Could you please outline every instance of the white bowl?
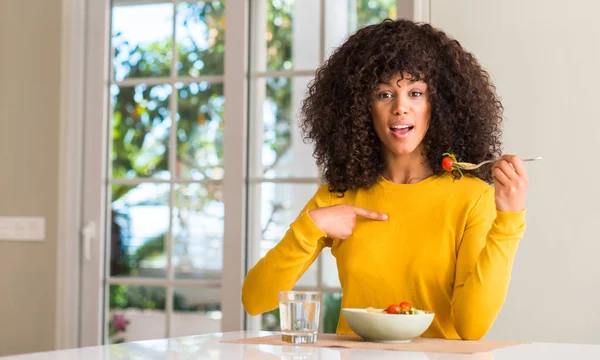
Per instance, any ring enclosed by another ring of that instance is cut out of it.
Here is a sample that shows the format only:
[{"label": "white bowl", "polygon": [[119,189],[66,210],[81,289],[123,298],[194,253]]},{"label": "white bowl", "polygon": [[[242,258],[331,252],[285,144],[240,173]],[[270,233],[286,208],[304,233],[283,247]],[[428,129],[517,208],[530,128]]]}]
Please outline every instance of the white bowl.
[{"label": "white bowl", "polygon": [[367,312],[366,309],[344,308],[342,310],[345,319],[350,328],[358,335],[367,341],[390,343],[397,343],[408,342],[424,333],[430,326],[434,318],[434,313],[430,312],[425,312],[421,314],[387,314]]}]

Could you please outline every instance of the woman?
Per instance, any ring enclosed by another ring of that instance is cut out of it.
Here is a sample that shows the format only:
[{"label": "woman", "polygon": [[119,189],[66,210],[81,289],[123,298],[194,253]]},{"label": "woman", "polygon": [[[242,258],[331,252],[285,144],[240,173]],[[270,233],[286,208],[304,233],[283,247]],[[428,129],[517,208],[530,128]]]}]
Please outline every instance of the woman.
[{"label": "woman", "polygon": [[[242,291],[242,301],[249,314],[256,315],[278,307],[278,291],[290,290],[324,247],[330,247],[336,260],[343,292],[342,307],[381,308],[407,300],[413,307],[435,312],[435,319],[423,336],[456,339],[479,339],[489,331],[505,300],[514,258],[525,229],[525,203],[528,180],[526,171],[518,156],[500,155],[502,108],[489,77],[474,57],[443,32],[426,24],[416,24],[406,20],[386,21],[360,30],[339,47],[317,73],[302,107],[302,126],[307,138],[315,144],[314,156],[322,168],[325,182],[291,225],[284,238],[248,272]],[[494,164],[464,175],[445,171],[441,165],[444,153],[453,153],[460,161],[473,162],[499,158]],[[341,315],[337,333],[353,333]]]}]

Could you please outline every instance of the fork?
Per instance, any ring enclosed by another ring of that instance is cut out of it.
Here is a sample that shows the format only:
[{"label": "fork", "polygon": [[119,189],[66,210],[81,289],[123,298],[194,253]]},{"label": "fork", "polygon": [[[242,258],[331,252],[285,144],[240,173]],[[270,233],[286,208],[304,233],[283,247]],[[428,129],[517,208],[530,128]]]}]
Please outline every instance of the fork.
[{"label": "fork", "polygon": [[[498,161],[498,159],[494,159],[496,160],[488,160],[475,164],[463,162],[456,162],[455,165],[459,167],[462,170],[475,170],[479,168],[484,165]],[[527,162],[534,161],[543,159],[542,158],[541,156],[539,157],[523,159],[520,161]]]}]

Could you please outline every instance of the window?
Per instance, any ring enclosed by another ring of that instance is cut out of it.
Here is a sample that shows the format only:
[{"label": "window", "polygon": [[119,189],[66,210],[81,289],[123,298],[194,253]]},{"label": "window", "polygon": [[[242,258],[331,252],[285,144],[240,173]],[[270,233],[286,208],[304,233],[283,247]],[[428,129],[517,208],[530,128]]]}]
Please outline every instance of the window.
[{"label": "window", "polygon": [[[316,191],[320,183],[319,172],[315,165],[311,147],[303,143],[298,127],[297,116],[308,84],[312,79],[316,70],[333,49],[359,28],[385,19],[396,17],[396,0],[382,0],[378,1],[368,0],[256,0],[251,2],[252,20],[250,33],[252,48],[250,63],[250,100],[249,203],[248,223],[249,229],[248,265],[252,266],[283,237],[289,226]],[[321,255],[296,284],[296,289],[317,290],[323,291],[322,331],[335,332],[339,315],[341,292],[335,261],[328,248]],[[249,318],[249,328],[265,330],[278,330],[278,309],[261,316]]]},{"label": "window", "polygon": [[220,288],[223,259],[223,145],[225,0],[190,2],[113,2],[112,10],[109,143],[108,190],[111,229],[108,262],[109,276],[106,282],[109,312],[106,321],[108,342],[139,340],[169,336],[180,336],[220,331]]}]

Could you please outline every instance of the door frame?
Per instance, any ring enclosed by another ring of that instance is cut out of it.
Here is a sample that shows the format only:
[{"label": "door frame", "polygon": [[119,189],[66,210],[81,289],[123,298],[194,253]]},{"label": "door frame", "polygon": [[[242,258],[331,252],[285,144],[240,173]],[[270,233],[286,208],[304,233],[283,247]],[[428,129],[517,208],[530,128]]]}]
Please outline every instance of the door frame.
[{"label": "door frame", "polygon": [[57,221],[57,244],[56,261],[57,267],[55,333],[55,349],[61,349],[79,347],[80,256],[79,235],[81,220],[82,153],[84,75],[85,47],[85,18],[86,2],[75,0],[61,0],[62,11],[60,75],[60,97],[59,166]]}]

